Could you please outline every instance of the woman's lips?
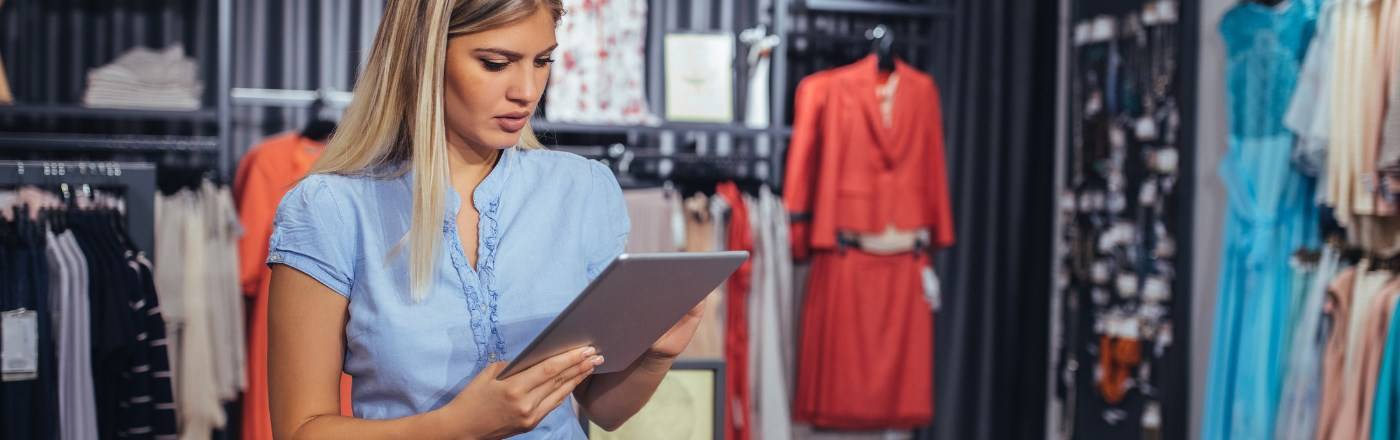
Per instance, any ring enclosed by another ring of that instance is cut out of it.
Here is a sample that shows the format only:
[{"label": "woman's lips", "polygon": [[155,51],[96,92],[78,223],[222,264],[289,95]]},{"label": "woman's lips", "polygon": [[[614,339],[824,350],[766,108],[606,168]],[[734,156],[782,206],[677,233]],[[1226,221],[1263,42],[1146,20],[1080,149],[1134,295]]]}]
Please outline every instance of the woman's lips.
[{"label": "woman's lips", "polygon": [[504,131],[511,133],[515,133],[521,131],[525,126],[529,119],[528,114],[522,115],[517,115],[512,114],[499,116],[495,118],[500,128]]}]

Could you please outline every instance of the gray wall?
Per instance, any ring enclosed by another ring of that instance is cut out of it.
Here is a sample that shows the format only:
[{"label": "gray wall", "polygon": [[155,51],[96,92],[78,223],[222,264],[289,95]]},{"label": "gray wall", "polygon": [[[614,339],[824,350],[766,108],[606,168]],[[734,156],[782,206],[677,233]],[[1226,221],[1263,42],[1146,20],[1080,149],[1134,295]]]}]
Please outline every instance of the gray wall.
[{"label": "gray wall", "polygon": [[1228,128],[1226,119],[1224,74],[1225,60],[1223,43],[1218,33],[1218,26],[1223,13],[1238,2],[1234,0],[1202,0],[1200,6],[1201,15],[1199,33],[1198,95],[1196,121],[1197,125],[1196,142],[1199,149],[1196,156],[1195,195],[1192,254],[1193,267],[1192,300],[1191,415],[1190,438],[1197,438],[1200,430],[1216,305],[1216,282],[1219,274],[1225,205],[1225,188],[1216,171],[1219,163],[1228,146]]}]

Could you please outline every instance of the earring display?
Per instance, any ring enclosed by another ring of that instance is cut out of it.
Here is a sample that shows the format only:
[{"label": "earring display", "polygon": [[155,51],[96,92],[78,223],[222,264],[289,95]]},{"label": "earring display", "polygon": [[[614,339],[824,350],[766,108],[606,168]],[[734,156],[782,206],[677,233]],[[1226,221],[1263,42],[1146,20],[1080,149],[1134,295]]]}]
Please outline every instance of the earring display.
[{"label": "earring display", "polygon": [[1180,168],[1178,97],[1174,81],[1178,65],[1176,3],[1152,2],[1130,14],[1096,17],[1075,23],[1072,34],[1069,110],[1069,147],[1065,198],[1079,203],[1062,205],[1063,228],[1056,234],[1065,252],[1057,263],[1069,279],[1057,287],[1062,302],[1058,365],[1054,365],[1061,413],[1057,415],[1063,438],[1149,438],[1163,425],[1162,402],[1172,396],[1162,394],[1166,358],[1171,355],[1173,321],[1181,315],[1174,311],[1175,254],[1180,198],[1174,191]]}]

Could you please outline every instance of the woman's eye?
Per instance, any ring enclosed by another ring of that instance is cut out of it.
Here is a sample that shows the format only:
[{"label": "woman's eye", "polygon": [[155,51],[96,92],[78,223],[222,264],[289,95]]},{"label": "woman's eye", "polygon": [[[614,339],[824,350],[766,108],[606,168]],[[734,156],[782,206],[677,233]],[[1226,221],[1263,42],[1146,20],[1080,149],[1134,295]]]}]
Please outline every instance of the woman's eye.
[{"label": "woman's eye", "polygon": [[535,67],[543,67],[552,63],[555,61],[553,58],[540,58],[535,60]]},{"label": "woman's eye", "polygon": [[509,62],[497,62],[483,59],[482,61],[483,65],[486,70],[494,72],[498,72],[504,70],[509,64]]}]

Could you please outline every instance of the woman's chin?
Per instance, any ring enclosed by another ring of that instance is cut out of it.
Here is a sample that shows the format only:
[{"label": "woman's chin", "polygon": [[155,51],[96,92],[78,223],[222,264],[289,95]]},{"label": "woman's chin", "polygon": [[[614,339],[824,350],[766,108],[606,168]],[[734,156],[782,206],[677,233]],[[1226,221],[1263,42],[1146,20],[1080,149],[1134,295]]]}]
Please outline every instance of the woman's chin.
[{"label": "woman's chin", "polygon": [[517,145],[521,138],[520,132],[512,133],[500,131],[487,135],[484,144],[496,149],[506,149]]}]

